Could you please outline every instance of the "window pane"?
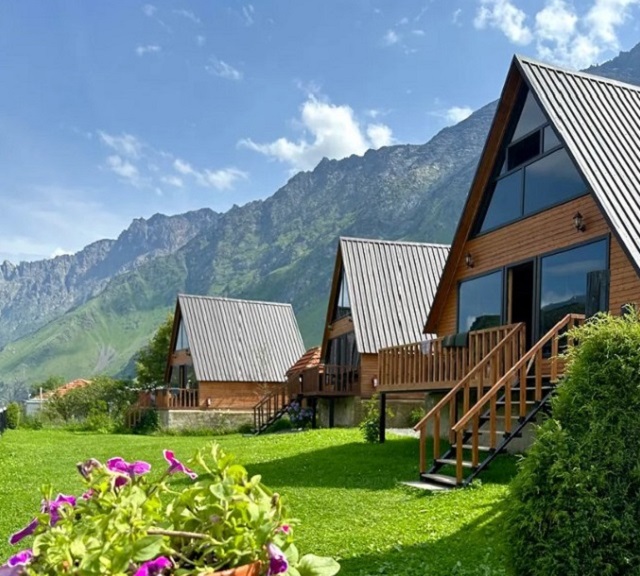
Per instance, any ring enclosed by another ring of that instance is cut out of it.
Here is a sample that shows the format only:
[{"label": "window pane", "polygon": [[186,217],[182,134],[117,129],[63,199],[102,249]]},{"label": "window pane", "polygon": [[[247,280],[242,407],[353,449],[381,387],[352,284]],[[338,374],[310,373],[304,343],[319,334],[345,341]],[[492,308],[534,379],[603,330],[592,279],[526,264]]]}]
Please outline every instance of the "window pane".
[{"label": "window pane", "polygon": [[535,101],[535,100],[530,91],[526,98],[521,115],[519,119],[511,141],[516,140],[532,131],[533,130],[540,127],[547,122],[546,117]]},{"label": "window pane", "polygon": [[502,270],[477,278],[462,282],[459,288],[459,305],[458,328],[459,332],[481,329],[501,325],[502,297]]},{"label": "window pane", "polygon": [[525,215],[562,201],[582,194],[586,192],[586,187],[583,181],[565,150],[561,149],[548,155],[525,167],[525,188],[524,211]]},{"label": "window pane", "polygon": [[510,221],[518,219],[521,215],[522,171],[518,171],[510,175],[497,181],[495,185],[495,188],[480,231],[482,232],[493,228]]},{"label": "window pane", "polygon": [[560,141],[557,135],[551,126],[547,126],[544,130],[544,153],[560,145]]},{"label": "window pane", "polygon": [[511,145],[508,150],[508,170],[511,170],[540,155],[540,144],[541,132],[537,131],[516,143]]},{"label": "window pane", "polygon": [[540,318],[541,335],[543,335],[567,314],[572,313],[584,314],[587,291],[587,277],[590,272],[606,269],[607,251],[607,242],[603,240],[543,258],[541,262],[541,311]]},{"label": "window pane", "polygon": [[333,320],[336,320],[347,316],[351,314],[348,286],[347,280],[343,268],[341,275],[340,284],[338,288],[336,308]]},{"label": "window pane", "polygon": [[175,351],[189,349],[189,344],[183,320],[180,323],[176,340]]}]

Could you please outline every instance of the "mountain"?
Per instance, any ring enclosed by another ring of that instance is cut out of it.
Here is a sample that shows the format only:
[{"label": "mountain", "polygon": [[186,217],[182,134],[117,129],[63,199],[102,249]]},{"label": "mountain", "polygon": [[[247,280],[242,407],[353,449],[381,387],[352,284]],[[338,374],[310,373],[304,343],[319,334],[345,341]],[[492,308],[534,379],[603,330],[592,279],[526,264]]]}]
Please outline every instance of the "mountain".
[{"label": "mountain", "polygon": [[[318,344],[322,332],[338,235],[437,242],[450,242],[496,107],[493,101],[459,124],[442,130],[426,144],[390,146],[340,160],[323,159],[313,171],[296,174],[272,196],[219,214],[208,210],[173,217],[155,216],[148,221],[137,220],[115,241],[102,241],[90,246],[78,255],[15,267],[5,263],[0,278],[0,338],[11,340],[0,353],[0,399],[20,395],[26,384],[55,374],[70,378],[104,372],[111,374],[132,372],[132,355],[145,343],[173,305],[178,292],[285,301],[293,303],[307,345]],[[589,71],[640,80],[640,47]],[[89,259],[89,254],[97,254],[89,267],[77,265],[84,272],[68,277],[74,258]],[[154,229],[154,233],[134,233],[138,227]],[[33,314],[30,324],[18,320]],[[5,316],[14,324],[5,329]],[[50,266],[60,270],[46,276]],[[174,232],[174,225],[183,227],[181,233]]]}]

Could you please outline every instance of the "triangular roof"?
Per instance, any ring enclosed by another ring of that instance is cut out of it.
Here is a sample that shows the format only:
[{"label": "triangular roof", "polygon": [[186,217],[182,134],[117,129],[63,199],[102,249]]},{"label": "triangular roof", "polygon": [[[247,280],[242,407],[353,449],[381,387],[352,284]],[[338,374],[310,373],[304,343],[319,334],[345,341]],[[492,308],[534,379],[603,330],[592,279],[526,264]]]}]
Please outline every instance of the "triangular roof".
[{"label": "triangular roof", "polygon": [[[342,268],[345,272],[356,341],[359,353],[377,353],[380,348],[410,343],[420,339],[422,325],[435,295],[441,273],[449,252],[449,245],[362,239],[341,237],[339,241],[331,293],[329,303],[326,326],[332,322],[332,314],[335,306]],[[325,328],[324,352],[329,331]]]},{"label": "triangular roof", "polygon": [[75,389],[79,388],[83,388],[91,384],[91,380],[81,379],[75,379],[53,390],[50,390],[44,393],[43,394],[43,398],[49,398],[55,395],[59,396],[63,396]]},{"label": "triangular roof", "polygon": [[523,83],[528,87],[543,112],[547,117],[588,186],[610,227],[635,267],[640,272],[640,137],[640,87],[589,74],[563,69],[520,56],[514,56],[471,188],[460,219],[438,290],[424,329],[425,333],[434,332],[447,296],[455,279],[455,271],[463,256],[463,249],[472,229],[485,192],[488,187],[507,127]]},{"label": "triangular roof", "polygon": [[287,304],[180,294],[177,299],[175,318],[170,349],[174,350],[180,320],[184,323],[196,378],[199,381],[274,382],[284,381],[287,370],[305,351],[297,322],[291,305]]},{"label": "triangular roof", "polygon": [[293,366],[291,366],[287,372],[287,376],[303,372],[308,369],[316,367],[320,364],[321,352],[321,346],[316,346],[307,350],[298,360]]}]

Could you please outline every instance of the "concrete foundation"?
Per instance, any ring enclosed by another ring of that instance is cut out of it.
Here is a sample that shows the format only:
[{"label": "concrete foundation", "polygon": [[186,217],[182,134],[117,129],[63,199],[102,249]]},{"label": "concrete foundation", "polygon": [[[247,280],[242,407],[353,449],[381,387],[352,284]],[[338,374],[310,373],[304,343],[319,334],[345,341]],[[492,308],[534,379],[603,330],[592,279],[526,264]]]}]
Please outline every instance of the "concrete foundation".
[{"label": "concrete foundation", "polygon": [[[363,417],[363,403],[368,400],[357,397],[350,397],[346,398],[333,398],[333,427],[355,427],[360,423]],[[401,428],[410,426],[410,414],[415,408],[425,408],[425,401],[420,399],[407,400],[394,398],[395,399],[387,399],[387,406],[394,415],[386,418],[386,428]],[[331,399],[319,398],[317,405],[317,425],[324,428],[330,427],[331,421]]]},{"label": "concrete foundation", "polygon": [[162,428],[173,429],[186,429],[207,428],[225,430],[233,430],[238,428],[245,423],[253,424],[253,411],[209,410],[158,410],[158,420],[159,424]]}]

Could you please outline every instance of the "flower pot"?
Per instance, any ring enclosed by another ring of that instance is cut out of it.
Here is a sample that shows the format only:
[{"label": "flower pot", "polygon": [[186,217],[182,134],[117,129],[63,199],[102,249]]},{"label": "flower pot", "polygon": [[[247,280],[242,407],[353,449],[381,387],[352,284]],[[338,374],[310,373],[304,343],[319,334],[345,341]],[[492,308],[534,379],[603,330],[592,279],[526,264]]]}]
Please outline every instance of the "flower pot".
[{"label": "flower pot", "polygon": [[250,564],[248,564],[234,568],[218,571],[210,574],[210,576],[260,576],[261,563],[257,561]]}]

